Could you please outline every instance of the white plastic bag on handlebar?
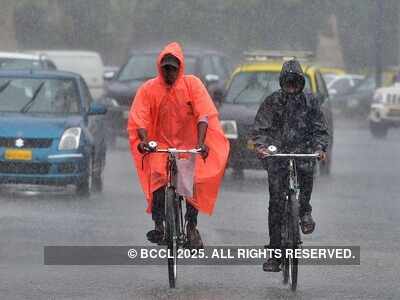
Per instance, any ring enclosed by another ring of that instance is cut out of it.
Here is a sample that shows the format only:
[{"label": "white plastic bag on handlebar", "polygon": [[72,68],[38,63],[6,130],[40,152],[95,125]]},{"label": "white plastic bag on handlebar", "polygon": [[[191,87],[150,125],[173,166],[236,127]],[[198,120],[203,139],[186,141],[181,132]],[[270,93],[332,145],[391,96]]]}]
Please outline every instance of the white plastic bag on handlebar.
[{"label": "white plastic bag on handlebar", "polygon": [[195,154],[191,154],[187,156],[187,159],[176,159],[176,163],[178,172],[177,177],[177,185],[176,192],[183,197],[187,197],[192,198],[193,196],[194,173],[195,171]]}]

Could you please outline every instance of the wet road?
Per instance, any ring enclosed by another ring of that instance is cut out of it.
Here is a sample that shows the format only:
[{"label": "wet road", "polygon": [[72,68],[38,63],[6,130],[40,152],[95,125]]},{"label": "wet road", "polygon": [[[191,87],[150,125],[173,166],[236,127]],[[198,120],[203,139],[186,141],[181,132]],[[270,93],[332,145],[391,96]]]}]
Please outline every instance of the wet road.
[{"label": "wet road", "polygon": [[[400,295],[400,276],[398,270],[400,263],[397,253],[400,246],[400,195],[399,173],[400,133],[391,132],[385,141],[374,140],[363,125],[347,122],[337,122],[334,153],[334,168],[331,178],[320,178],[316,184],[312,202],[317,226],[316,232],[310,237],[304,238],[304,243],[311,245],[361,245],[361,266],[301,266],[298,291],[294,294],[281,284],[281,274],[268,274],[263,272],[260,266],[180,266],[178,289],[169,291],[166,266],[43,266],[43,245],[150,245],[145,239],[145,234],[152,225],[150,217],[144,213],[145,205],[127,148],[121,139],[119,149],[109,154],[105,178],[105,189],[103,195],[95,195],[87,200],[73,198],[67,194],[49,193],[34,195],[1,191],[0,206],[0,299],[222,299],[398,299]],[[266,241],[266,186],[263,172],[248,171],[243,182],[235,182],[227,175],[214,217],[202,216],[199,220],[204,241],[209,245],[263,245]]]}]

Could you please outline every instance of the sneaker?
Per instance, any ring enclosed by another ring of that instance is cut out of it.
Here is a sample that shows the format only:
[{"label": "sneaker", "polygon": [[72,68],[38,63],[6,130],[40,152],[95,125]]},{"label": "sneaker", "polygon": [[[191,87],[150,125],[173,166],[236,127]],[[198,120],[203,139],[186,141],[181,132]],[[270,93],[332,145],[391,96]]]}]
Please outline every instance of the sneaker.
[{"label": "sneaker", "polygon": [[164,226],[163,222],[155,222],[155,229],[148,232],[147,235],[146,234],[148,240],[152,243],[160,244],[164,239]]},{"label": "sneaker", "polygon": [[305,234],[311,234],[314,230],[316,225],[312,217],[311,212],[306,212],[301,218],[301,229],[304,235]]},{"label": "sneaker", "polygon": [[186,227],[187,240],[188,240],[187,244],[187,248],[196,249],[200,249],[204,248],[204,246],[199,232],[194,224],[188,223]]}]

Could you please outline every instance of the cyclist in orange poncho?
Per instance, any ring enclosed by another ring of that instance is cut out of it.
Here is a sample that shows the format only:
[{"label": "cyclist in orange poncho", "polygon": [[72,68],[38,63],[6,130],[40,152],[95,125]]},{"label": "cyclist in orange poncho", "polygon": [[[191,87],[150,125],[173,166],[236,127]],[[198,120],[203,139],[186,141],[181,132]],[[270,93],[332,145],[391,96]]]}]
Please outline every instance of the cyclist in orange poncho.
[{"label": "cyclist in orange poncho", "polygon": [[218,113],[212,100],[200,79],[192,75],[184,75],[185,64],[182,49],[178,43],[170,43],[160,54],[157,62],[158,76],[144,83],[139,89],[133,101],[129,116],[128,125],[129,142],[139,178],[148,203],[147,213],[152,213],[152,217],[155,223],[155,229],[146,234],[150,241],[156,243],[162,242],[164,231],[164,189],[167,183],[167,156],[162,154],[142,156],[146,151],[148,142],[153,140],[157,142],[160,148],[172,148],[183,149],[200,148],[204,150],[202,157],[197,157],[195,162],[194,193],[192,198],[187,198],[187,210],[185,215],[187,235],[191,247],[202,247],[202,241],[197,228],[197,219],[198,211],[211,215],[216,201],[228,158],[229,148],[229,143],[224,135],[218,119]]}]

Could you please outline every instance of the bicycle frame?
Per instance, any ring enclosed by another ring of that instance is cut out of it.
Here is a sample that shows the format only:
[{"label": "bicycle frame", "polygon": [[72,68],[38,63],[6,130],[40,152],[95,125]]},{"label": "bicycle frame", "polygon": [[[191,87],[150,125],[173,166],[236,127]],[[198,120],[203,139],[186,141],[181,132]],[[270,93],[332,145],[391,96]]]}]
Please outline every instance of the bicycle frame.
[{"label": "bicycle frame", "polygon": [[179,150],[174,148],[164,149],[157,149],[157,144],[153,141],[153,146],[150,153],[164,153],[168,154],[167,167],[166,165],[167,170],[168,182],[165,191],[165,222],[166,224],[165,239],[167,243],[167,248],[172,251],[172,257],[168,257],[168,269],[170,288],[175,288],[177,277],[177,249],[185,245],[186,237],[185,227],[183,223],[183,218],[182,205],[183,197],[176,194],[177,180],[178,169],[177,164],[177,154],[197,154],[201,153],[201,149]]},{"label": "bicycle frame", "polygon": [[297,194],[299,190],[298,184],[297,175],[296,165],[294,159],[290,159],[289,162],[289,189],[293,191]]},{"label": "bicycle frame", "polygon": [[176,179],[177,171],[176,158],[174,154],[170,153],[168,153],[167,169],[168,183],[167,187],[171,187],[176,188]]},{"label": "bicycle frame", "polygon": [[174,148],[169,148],[167,149],[157,149],[152,153],[167,153],[168,155],[167,169],[168,179],[168,187],[172,187],[176,188],[176,176],[177,172],[176,161],[176,155],[179,154],[199,154],[201,151],[201,149],[197,149],[181,150]]},{"label": "bicycle frame", "polygon": [[[178,154],[199,154],[201,151],[201,149],[197,149],[181,150],[174,148],[170,148],[166,149],[157,149],[153,152],[158,153],[168,153],[167,167],[167,171],[168,181],[167,188],[172,188],[176,191],[176,184],[177,184],[176,180],[178,170],[177,169],[176,159]],[[181,196],[177,196],[175,199],[176,203],[175,204],[178,209],[178,216],[180,228],[180,232],[178,232],[177,241],[180,244],[184,244],[186,235],[185,231],[185,227],[183,223],[182,200],[183,200]]]},{"label": "bicycle frame", "polygon": [[[177,209],[176,211],[177,213],[175,221],[177,221],[177,230],[176,235],[172,238],[176,239],[177,244],[181,246],[185,243],[186,237],[185,226],[184,226],[182,206],[183,197],[176,195],[174,200],[174,204]],[[177,171],[176,156],[174,153],[169,152],[168,155],[167,167],[167,171],[168,181],[167,188],[173,188],[173,190],[176,190]],[[165,210],[165,216],[167,213]],[[165,207],[166,210],[166,204]]]},{"label": "bicycle frame", "polygon": [[289,154],[278,153],[276,154],[272,154],[266,157],[267,158],[272,157],[289,158],[289,164],[288,168],[289,174],[289,184],[288,186],[289,192],[292,191],[296,193],[296,197],[298,200],[300,189],[298,185],[297,174],[296,164],[295,160],[296,158],[300,158],[315,159],[319,157],[319,154],[293,154],[289,153]]},{"label": "bicycle frame", "polygon": [[[286,254],[286,249],[291,248],[291,249],[301,247],[302,242],[299,230],[299,200],[300,188],[298,182],[296,164],[295,158],[308,158],[315,159],[320,155],[316,154],[272,154],[267,157],[275,157],[288,158],[288,186],[287,193],[284,197],[283,211],[281,227],[281,244]],[[289,274],[291,279],[291,286],[292,292],[296,290],[297,286],[298,266],[298,262],[297,258],[286,258],[284,253],[282,260],[283,283],[286,284],[289,282]]]}]

